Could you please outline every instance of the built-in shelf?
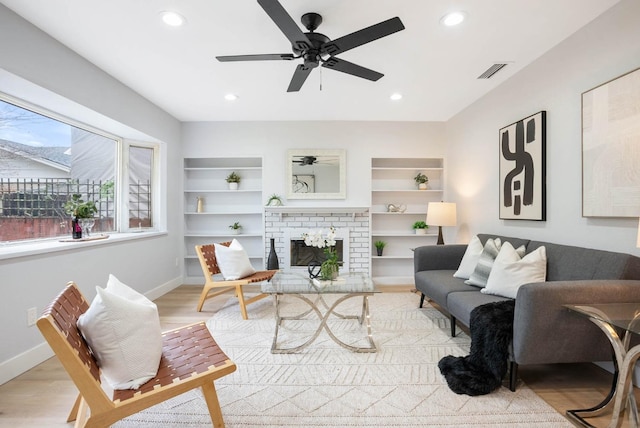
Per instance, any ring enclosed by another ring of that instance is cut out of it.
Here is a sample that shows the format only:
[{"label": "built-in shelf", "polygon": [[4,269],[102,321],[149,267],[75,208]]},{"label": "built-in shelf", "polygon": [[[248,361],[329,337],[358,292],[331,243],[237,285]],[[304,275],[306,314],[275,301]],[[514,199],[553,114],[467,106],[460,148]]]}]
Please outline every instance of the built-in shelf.
[{"label": "built-in shelf", "polygon": [[[371,244],[371,275],[377,285],[400,285],[413,284],[413,248],[424,245],[436,245],[437,231],[430,228],[428,234],[415,234],[412,228],[413,223],[420,220],[425,221],[428,203],[443,200],[444,163],[442,158],[372,158],[371,163],[371,201],[370,210]],[[414,177],[419,173],[424,173],[429,179],[427,190],[418,189]],[[386,245],[381,256],[376,256],[375,241],[384,241]],[[388,212],[389,203],[398,206],[405,205],[405,212]]]},{"label": "built-in shelf", "polygon": [[318,206],[314,207],[306,206],[303,207],[299,206],[266,206],[265,211],[278,214],[281,221],[283,215],[292,214],[300,214],[315,213],[324,214],[326,213],[331,214],[340,213],[351,214],[353,218],[357,214],[365,214],[369,212],[369,207],[354,207],[332,206],[334,207],[326,206]]}]

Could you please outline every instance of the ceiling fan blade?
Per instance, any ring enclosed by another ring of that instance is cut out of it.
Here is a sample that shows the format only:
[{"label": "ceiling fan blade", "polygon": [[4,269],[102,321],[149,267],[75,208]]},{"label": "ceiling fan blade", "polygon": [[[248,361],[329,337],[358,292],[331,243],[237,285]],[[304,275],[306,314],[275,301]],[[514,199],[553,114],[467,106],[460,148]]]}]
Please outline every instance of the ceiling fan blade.
[{"label": "ceiling fan blade", "polygon": [[405,28],[398,16],[390,19],[347,35],[326,43],[322,48],[322,52],[334,56],[346,51],[402,30]]},{"label": "ceiling fan blade", "polygon": [[222,56],[217,56],[216,59],[221,62],[244,61],[252,61],[275,60],[292,60],[295,58],[293,54],[257,54],[253,55],[244,55]]},{"label": "ceiling fan blade", "polygon": [[312,47],[311,43],[307,37],[300,28],[277,0],[258,0],[258,3],[264,10],[289,40],[294,47],[301,51],[304,51]]},{"label": "ceiling fan blade", "polygon": [[333,57],[331,57],[321,65],[328,68],[345,73],[373,81],[376,81],[385,75],[378,72],[372,70],[347,61]]},{"label": "ceiling fan blade", "polygon": [[305,64],[301,64],[297,66],[289,86],[286,92],[295,92],[299,91],[306,80],[313,68],[303,65]]}]

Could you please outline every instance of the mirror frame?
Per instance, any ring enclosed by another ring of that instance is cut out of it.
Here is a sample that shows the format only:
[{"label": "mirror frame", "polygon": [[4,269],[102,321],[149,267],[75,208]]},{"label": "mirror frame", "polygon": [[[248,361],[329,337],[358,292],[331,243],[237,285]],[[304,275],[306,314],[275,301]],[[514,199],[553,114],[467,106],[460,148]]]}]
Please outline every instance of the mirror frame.
[{"label": "mirror frame", "polygon": [[[287,155],[287,174],[286,178],[287,182],[287,199],[346,199],[346,151],[343,149],[290,149]],[[293,162],[294,156],[338,156],[339,160],[339,188],[338,192],[332,193],[293,193]]]}]

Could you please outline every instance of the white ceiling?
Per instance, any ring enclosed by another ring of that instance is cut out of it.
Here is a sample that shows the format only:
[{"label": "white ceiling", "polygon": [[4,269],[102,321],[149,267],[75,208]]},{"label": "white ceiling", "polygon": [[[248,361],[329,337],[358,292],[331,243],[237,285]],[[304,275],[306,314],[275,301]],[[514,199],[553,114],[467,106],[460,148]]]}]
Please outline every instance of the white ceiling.
[{"label": "white ceiling", "polygon": [[[0,0],[3,4],[125,84],[181,121],[286,120],[444,121],[450,118],[615,4],[620,0],[341,0],[280,0],[296,23],[305,12],[320,12],[324,21],[317,31],[334,39],[395,16],[404,21],[405,30],[346,52],[338,57],[385,74],[377,83],[323,68],[314,69],[300,92],[287,94],[286,90],[296,65],[302,60],[221,63],[214,59],[217,55],[291,53],[289,42],[255,0]],[[449,28],[439,25],[440,17],[452,10],[464,10],[468,19],[459,27]],[[175,10],[187,18],[187,26],[172,28],[161,23],[159,11]],[[478,76],[496,62],[511,62],[490,80],[477,80]],[[236,93],[240,98],[233,102],[223,100],[226,93]],[[405,98],[392,102],[388,96],[399,91]]]}]

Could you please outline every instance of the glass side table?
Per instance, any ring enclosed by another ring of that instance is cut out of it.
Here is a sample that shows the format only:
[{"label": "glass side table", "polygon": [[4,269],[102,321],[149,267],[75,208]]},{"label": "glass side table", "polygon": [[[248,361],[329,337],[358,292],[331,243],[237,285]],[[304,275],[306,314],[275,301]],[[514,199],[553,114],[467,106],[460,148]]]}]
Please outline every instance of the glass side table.
[{"label": "glass side table", "polygon": [[607,427],[621,427],[623,418],[622,417],[625,407],[629,413],[630,426],[638,427],[638,411],[633,389],[632,380],[635,364],[640,356],[640,344],[629,349],[631,336],[635,334],[640,334],[640,302],[635,303],[624,303],[565,305],[568,309],[586,317],[603,331],[613,347],[615,372],[611,390],[607,397],[598,405],[588,409],[568,410],[567,415],[571,421],[585,427],[593,427],[584,418],[592,417],[612,412],[611,421]]}]

